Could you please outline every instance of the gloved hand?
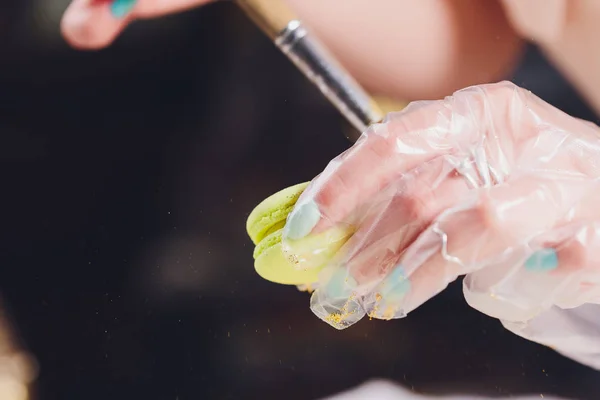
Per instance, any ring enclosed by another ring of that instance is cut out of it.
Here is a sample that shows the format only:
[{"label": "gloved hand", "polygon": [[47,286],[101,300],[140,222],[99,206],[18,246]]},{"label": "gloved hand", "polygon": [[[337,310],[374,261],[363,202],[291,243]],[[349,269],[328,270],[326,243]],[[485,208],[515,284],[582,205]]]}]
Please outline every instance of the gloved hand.
[{"label": "gloved hand", "polygon": [[[332,161],[300,197],[285,226],[282,248],[293,257],[296,240],[341,228],[355,232],[321,272],[317,290],[312,294],[311,308],[315,314],[338,329],[348,327],[366,315],[377,319],[402,318],[464,274],[464,296],[471,306],[488,315],[500,319],[506,328],[524,337],[549,346],[585,364],[600,369],[600,206],[600,128],[590,123],[570,117],[510,82],[466,88],[443,100],[413,103],[401,112],[389,115],[384,123],[371,127],[352,148]],[[299,268],[318,267],[310,262],[330,244],[322,243],[295,260]]]}]

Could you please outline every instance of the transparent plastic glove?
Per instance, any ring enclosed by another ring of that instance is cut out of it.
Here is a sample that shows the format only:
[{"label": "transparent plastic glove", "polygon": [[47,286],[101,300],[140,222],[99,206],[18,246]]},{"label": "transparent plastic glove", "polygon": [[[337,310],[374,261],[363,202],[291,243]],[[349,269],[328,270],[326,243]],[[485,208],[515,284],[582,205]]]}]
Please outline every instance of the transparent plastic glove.
[{"label": "transparent plastic glove", "polygon": [[[463,395],[457,396],[429,396],[416,394],[406,389],[387,381],[371,381],[351,390],[336,395],[322,400],[362,400],[366,399],[375,400],[467,400],[499,400],[502,398],[494,397],[468,396]],[[510,399],[525,400],[532,400],[542,398],[548,400],[559,400],[558,398],[537,394],[537,395],[518,397],[511,396]]]},{"label": "transparent plastic glove", "polygon": [[[595,354],[594,361],[586,360],[600,369],[600,313],[593,319],[549,315],[556,310],[570,310],[587,303],[600,304],[600,130],[593,124],[572,118],[512,83],[503,82],[464,89],[443,100],[411,103],[403,112],[389,115],[384,123],[374,126],[350,149],[332,161],[301,196],[284,229],[283,249],[292,256],[297,243],[305,237],[341,227],[355,232],[321,271],[317,288],[311,299],[311,308],[316,315],[338,329],[348,327],[365,316],[382,319],[403,317],[441,291],[459,276],[465,275],[464,292],[469,305],[500,320],[511,330],[530,339],[558,346],[560,351]],[[542,331],[554,328],[557,317],[578,325],[562,331],[560,340]],[[296,259],[299,268],[315,268],[311,256]],[[329,244],[322,242],[310,251],[314,254],[320,254]],[[588,338],[592,346],[573,345],[574,339]],[[536,322],[534,330],[528,322]]]}]

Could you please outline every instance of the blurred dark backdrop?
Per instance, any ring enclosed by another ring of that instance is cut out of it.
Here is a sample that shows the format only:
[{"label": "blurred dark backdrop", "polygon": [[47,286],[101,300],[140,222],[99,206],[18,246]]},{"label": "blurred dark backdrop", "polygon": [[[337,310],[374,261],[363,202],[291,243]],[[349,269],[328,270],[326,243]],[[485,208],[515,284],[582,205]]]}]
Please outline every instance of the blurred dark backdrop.
[{"label": "blurred dark backdrop", "polygon": [[[269,194],[289,185],[310,179],[347,146],[339,116],[272,45],[230,4],[217,4],[181,15],[134,24],[110,50],[90,53],[69,50],[58,34],[58,22],[67,0],[23,0],[3,3],[0,9],[0,157],[2,164],[0,290],[18,327],[19,336],[40,361],[41,371],[36,387],[37,399],[312,399],[346,389],[372,377],[390,378],[421,392],[444,393],[460,390],[487,395],[556,394],[579,399],[600,399],[600,381],[598,374],[504,331],[499,323],[467,307],[456,284],[404,320],[389,322],[365,321],[343,332],[334,331],[311,314],[306,293],[262,281],[253,271],[252,246],[245,233],[245,219],[252,207]],[[568,86],[532,47],[513,80],[575,116],[597,120]]]}]

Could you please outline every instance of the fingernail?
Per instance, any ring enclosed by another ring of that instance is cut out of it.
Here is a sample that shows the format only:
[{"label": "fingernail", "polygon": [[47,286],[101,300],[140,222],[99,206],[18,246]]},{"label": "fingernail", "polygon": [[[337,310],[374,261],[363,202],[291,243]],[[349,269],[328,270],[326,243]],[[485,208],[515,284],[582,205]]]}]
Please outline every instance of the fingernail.
[{"label": "fingernail", "polygon": [[111,11],[113,15],[117,18],[122,18],[129,14],[135,5],[138,0],[115,0],[111,5]]},{"label": "fingernail", "polygon": [[320,211],[318,206],[314,201],[310,201],[296,207],[290,215],[284,229],[283,233],[284,237],[293,240],[298,240],[307,236],[317,224],[321,217]]},{"label": "fingernail", "polygon": [[390,303],[399,302],[411,288],[410,280],[407,279],[404,268],[400,266],[394,269],[384,282],[381,288],[381,292],[382,300],[389,304]]},{"label": "fingernail", "polygon": [[558,257],[555,249],[550,248],[546,248],[538,251],[531,255],[526,261],[524,265],[527,270],[535,272],[545,272],[553,270],[558,267]]},{"label": "fingernail", "polygon": [[403,317],[406,315],[402,310],[402,301],[411,288],[411,284],[407,277],[403,268],[398,265],[385,280],[376,294],[376,302],[370,316],[386,320]]},{"label": "fingernail", "polygon": [[343,298],[347,297],[351,295],[353,290],[357,288],[357,283],[355,279],[351,276],[349,274],[346,268],[338,268],[333,274],[325,286],[325,289],[328,296],[332,298]]}]

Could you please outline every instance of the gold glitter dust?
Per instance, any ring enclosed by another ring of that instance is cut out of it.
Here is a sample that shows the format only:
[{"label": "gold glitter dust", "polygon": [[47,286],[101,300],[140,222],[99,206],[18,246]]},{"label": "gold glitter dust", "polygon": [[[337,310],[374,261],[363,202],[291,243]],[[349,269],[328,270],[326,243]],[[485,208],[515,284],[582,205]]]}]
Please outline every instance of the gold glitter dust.
[{"label": "gold glitter dust", "polygon": [[343,327],[342,323],[348,316],[352,315],[355,311],[348,312],[348,308],[349,302],[352,301],[355,295],[353,293],[346,302],[342,308],[339,313],[331,313],[326,317],[326,321],[332,324],[337,327]]},{"label": "gold glitter dust", "polygon": [[379,307],[377,304],[372,310],[370,313],[368,313],[369,320],[373,320],[371,319],[376,318],[376,315],[378,311]]},{"label": "gold glitter dust", "polygon": [[[371,320],[374,318],[376,318],[376,316],[379,310],[379,304],[376,304],[368,315],[370,320]],[[380,293],[376,293],[375,296],[376,303],[380,303],[383,297],[382,296]]]},{"label": "gold glitter dust", "polygon": [[288,261],[291,263],[296,265],[299,264],[299,260],[297,255],[293,254],[290,254],[288,257]]},{"label": "gold glitter dust", "polygon": [[304,292],[311,293],[315,291],[315,288],[313,287],[313,283],[308,283],[306,284],[297,286],[298,290],[302,292]]},{"label": "gold glitter dust", "polygon": [[342,320],[343,322],[344,316],[340,313],[332,313],[334,314],[329,314],[326,318],[327,322],[328,322],[337,326],[341,325]]},{"label": "gold glitter dust", "polygon": [[395,311],[394,307],[392,306],[388,306],[385,311],[383,315],[383,319],[385,320],[389,320],[393,319]]}]

